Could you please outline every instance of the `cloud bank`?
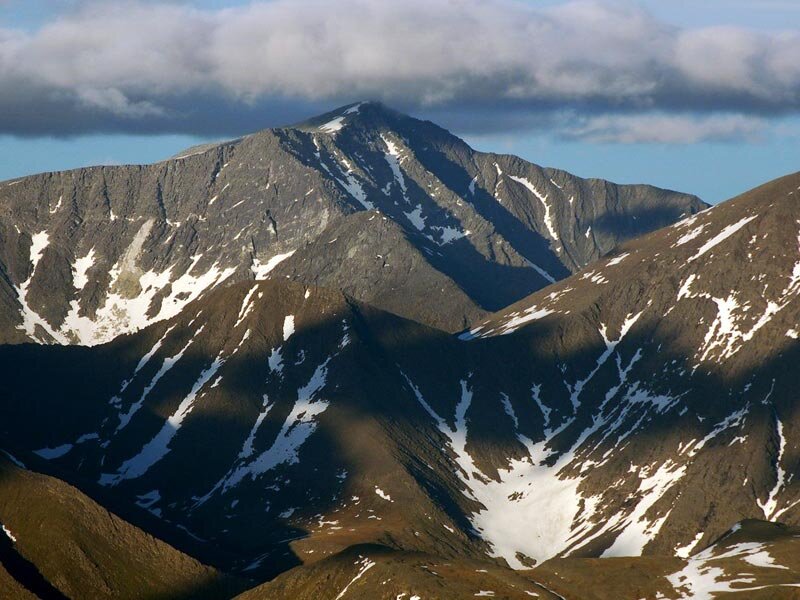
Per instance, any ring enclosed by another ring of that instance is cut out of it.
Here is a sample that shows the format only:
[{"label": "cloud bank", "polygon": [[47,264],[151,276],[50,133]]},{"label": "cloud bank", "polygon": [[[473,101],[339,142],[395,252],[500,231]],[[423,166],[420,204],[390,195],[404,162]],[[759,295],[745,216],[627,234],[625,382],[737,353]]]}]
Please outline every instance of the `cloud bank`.
[{"label": "cloud bank", "polygon": [[682,141],[752,137],[771,119],[800,112],[800,30],[766,34],[732,27],[683,29],[665,24],[630,2],[579,1],[546,8],[511,0],[335,0],[275,0],[222,10],[200,10],[178,2],[89,2],[31,32],[0,27],[0,133],[28,136],[108,132],[231,135],[285,123],[359,99],[378,99],[403,110],[438,116],[446,124],[470,132],[494,132],[543,125],[560,135],[607,141]]}]

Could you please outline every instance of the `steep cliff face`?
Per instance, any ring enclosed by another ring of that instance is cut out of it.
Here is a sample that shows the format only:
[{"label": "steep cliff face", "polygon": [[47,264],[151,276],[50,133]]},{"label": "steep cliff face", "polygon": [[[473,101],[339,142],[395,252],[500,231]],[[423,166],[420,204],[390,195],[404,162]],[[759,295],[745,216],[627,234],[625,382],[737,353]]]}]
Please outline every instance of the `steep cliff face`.
[{"label": "steep cliff face", "polygon": [[[408,117],[374,103],[360,103],[293,127],[263,131],[229,143],[200,147],[155,165],[91,168],[38,175],[0,184],[0,340],[12,343],[28,342],[97,344],[177,314],[187,303],[219,285],[280,275],[308,284],[323,284],[406,317],[454,332],[599,258],[622,241],[673,222],[706,207],[697,198],[644,186],[620,186],[541,168],[514,157],[478,153],[438,126]],[[411,283],[430,290],[430,302],[424,306],[408,293],[396,293]]]}]

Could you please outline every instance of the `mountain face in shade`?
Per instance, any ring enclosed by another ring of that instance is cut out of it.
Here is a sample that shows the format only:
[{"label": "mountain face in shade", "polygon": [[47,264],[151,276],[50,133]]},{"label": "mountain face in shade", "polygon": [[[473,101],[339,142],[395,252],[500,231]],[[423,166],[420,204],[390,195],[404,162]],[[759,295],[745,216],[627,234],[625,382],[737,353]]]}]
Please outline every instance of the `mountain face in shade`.
[{"label": "mountain face in shade", "polygon": [[215,288],[239,281],[280,277],[337,290],[388,311],[449,332],[458,331],[605,255],[621,242],[672,223],[706,207],[695,197],[645,186],[619,186],[604,181],[580,179],[562,171],[544,169],[512,156],[480,153],[437,126],[368,102],[352,105],[292,127],[267,130],[231,142],[194,148],[170,160],[147,166],[98,167],[38,175],[0,184],[0,340],[7,343],[30,342],[94,345],[178,314],[188,303]]},{"label": "mountain face in shade", "polygon": [[[794,174],[623,245],[585,269],[481,320],[458,336],[408,320],[340,292],[280,278],[222,286],[191,301],[177,315],[96,348],[24,344],[0,346],[0,377],[6,387],[0,409],[0,435],[4,448],[58,475],[115,508],[139,508],[127,516],[136,526],[153,519],[192,538],[221,570],[261,581],[283,574],[244,597],[392,598],[439,593],[444,597],[536,594],[540,597],[687,598],[739,591],[756,598],[790,598],[800,583],[792,526],[800,525],[797,389],[800,385],[800,174]],[[389,237],[394,220],[382,211],[353,213],[365,223],[348,231],[354,236],[376,219]]]},{"label": "mountain face in shade", "polygon": [[0,465],[0,591],[3,598],[14,599],[131,598],[217,599],[230,596],[247,587],[247,583],[224,576],[111,513],[65,482],[28,470],[26,465],[7,453],[1,453]]}]

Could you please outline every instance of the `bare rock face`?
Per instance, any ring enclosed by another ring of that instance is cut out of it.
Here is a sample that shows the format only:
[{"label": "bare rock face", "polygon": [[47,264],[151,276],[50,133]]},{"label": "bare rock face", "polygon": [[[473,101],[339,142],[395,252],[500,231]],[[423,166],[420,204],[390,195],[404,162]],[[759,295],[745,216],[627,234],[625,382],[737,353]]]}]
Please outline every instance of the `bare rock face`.
[{"label": "bare rock face", "polygon": [[[400,315],[453,333],[598,259],[621,242],[672,223],[706,207],[695,197],[645,186],[619,186],[533,165],[515,157],[480,153],[437,126],[395,112],[377,103],[360,103],[295,126],[263,131],[232,142],[191,149],[182,155],[154,165],[91,168],[38,175],[0,184],[0,340],[8,343],[35,342],[94,345],[178,314],[189,302],[224,284],[277,276],[335,288]],[[420,302],[407,286],[430,289],[429,302]]]}]

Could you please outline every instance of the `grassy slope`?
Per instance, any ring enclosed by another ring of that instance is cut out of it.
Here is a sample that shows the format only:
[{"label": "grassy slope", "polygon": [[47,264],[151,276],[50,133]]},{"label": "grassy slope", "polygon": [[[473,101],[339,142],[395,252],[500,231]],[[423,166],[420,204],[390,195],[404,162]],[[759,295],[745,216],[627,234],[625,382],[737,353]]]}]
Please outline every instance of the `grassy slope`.
[{"label": "grassy slope", "polygon": [[[36,567],[46,580],[70,598],[77,599],[125,598],[150,599],[208,598],[219,599],[233,596],[238,587],[237,583],[110,513],[75,488],[58,479],[21,469],[0,455],[0,521],[17,537],[16,550]],[[7,572],[3,569],[0,573],[0,586],[13,585]]]}]

